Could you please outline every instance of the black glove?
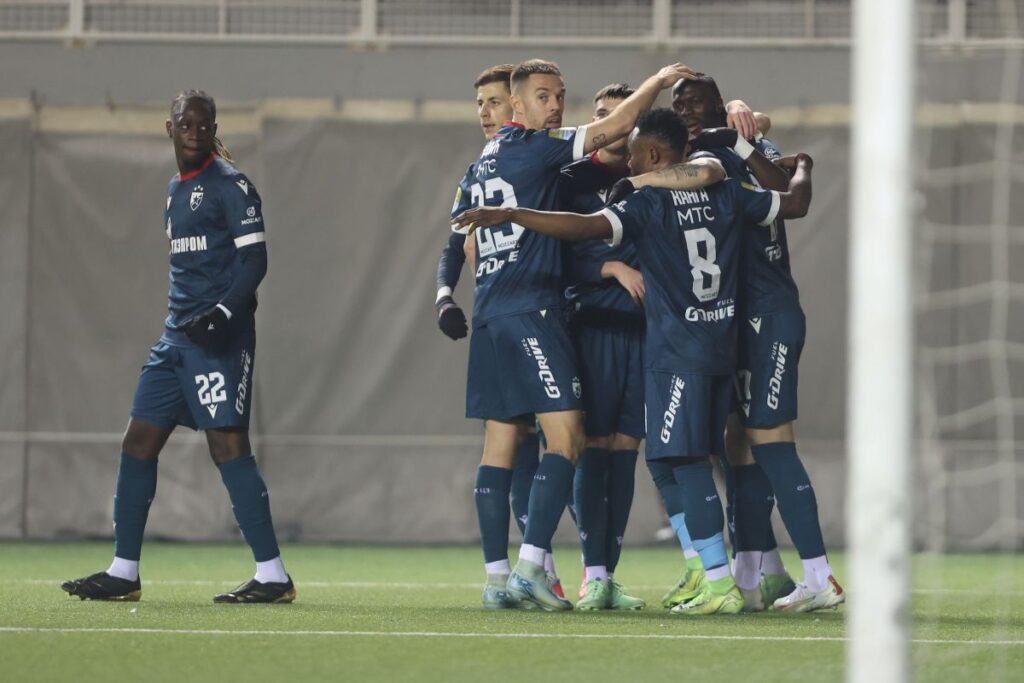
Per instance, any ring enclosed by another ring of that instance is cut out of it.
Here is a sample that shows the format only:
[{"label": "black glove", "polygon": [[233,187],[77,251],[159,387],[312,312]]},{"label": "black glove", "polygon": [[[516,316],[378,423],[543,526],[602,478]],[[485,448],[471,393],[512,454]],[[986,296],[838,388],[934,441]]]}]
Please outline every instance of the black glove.
[{"label": "black glove", "polygon": [[464,313],[460,307],[456,304],[451,296],[444,296],[435,304],[438,312],[438,323],[439,327],[444,334],[453,340],[457,340],[467,336],[468,328],[467,321]]},{"label": "black glove", "polygon": [[230,338],[230,322],[225,312],[220,307],[215,307],[207,313],[197,316],[186,322],[183,328],[186,335],[197,346],[213,350],[219,350],[225,347]]},{"label": "black glove", "polygon": [[622,178],[614,184],[608,193],[604,207],[610,206],[621,201],[637,190],[636,189],[629,178]]},{"label": "black glove", "polygon": [[691,151],[701,151],[719,148],[727,148],[732,149],[736,144],[738,140],[738,130],[730,128],[712,128],[703,130],[691,140]]}]

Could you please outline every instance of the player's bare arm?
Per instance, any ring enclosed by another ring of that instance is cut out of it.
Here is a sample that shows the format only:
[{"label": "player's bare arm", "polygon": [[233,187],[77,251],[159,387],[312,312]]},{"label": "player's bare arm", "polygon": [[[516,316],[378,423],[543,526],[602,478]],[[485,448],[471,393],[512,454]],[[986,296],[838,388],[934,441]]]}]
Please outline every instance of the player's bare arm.
[{"label": "player's bare arm", "polygon": [[634,188],[638,189],[647,186],[659,188],[682,190],[691,190],[703,188],[724,180],[726,176],[726,171],[718,159],[707,157],[703,157],[629,178]]},{"label": "player's bare arm", "polygon": [[801,153],[793,157],[786,158],[792,160],[794,170],[793,175],[788,184],[788,192],[779,192],[780,200],[780,206],[778,216],[785,219],[792,218],[801,218],[807,215],[812,197],[811,170],[813,166],[813,161],[809,155]]},{"label": "player's bare arm", "polygon": [[586,215],[562,212],[551,212],[509,207],[476,207],[462,213],[453,220],[453,227],[471,230],[511,222],[533,231],[559,239],[571,241],[579,241],[591,239],[604,239],[612,237],[612,227],[607,217],[600,213]]},{"label": "player's bare arm", "polygon": [[680,79],[693,78],[697,75],[691,68],[683,64],[677,63],[663,68],[656,74],[646,79],[633,95],[627,98],[608,116],[586,126],[584,148],[585,153],[601,148],[628,135],[633,128],[637,117],[644,111],[652,107],[661,91],[673,86]]}]

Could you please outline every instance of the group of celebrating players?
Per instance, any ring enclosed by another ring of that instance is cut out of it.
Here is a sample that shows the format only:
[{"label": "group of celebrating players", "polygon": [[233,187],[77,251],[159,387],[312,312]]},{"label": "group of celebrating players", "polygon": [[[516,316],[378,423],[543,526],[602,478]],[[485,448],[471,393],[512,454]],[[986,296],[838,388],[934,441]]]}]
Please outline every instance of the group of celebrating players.
[{"label": "group of celebrating players", "polygon": [[[614,577],[631,508],[639,444],[646,437],[645,459],[685,555],[685,574],[661,602],[675,614],[731,614],[769,609],[800,612],[836,607],[846,599],[830,568],[820,530],[815,493],[796,450],[793,425],[797,415],[797,370],[806,324],[790,269],[784,219],[806,216],[811,198],[811,159],[804,154],[785,158],[765,136],[771,122],[738,100],[725,104],[714,79],[678,63],[664,68],[635,88],[611,83],[596,94],[593,121],[577,128],[562,127],[566,90],[559,67],[550,61],[537,59],[486,69],[474,83],[485,146],[458,185],[449,238],[439,261],[436,302],[440,329],[453,340],[466,336],[469,327],[452,294],[467,259],[476,273],[465,414],[485,421],[484,447],[474,491],[486,572],[484,607],[571,610],[555,569],[550,542],[567,504],[578,528],[585,570],[576,610],[642,609],[645,601],[629,595]],[[775,502],[803,564],[803,581],[794,583],[781,560],[770,521]],[[523,533],[523,543],[514,569],[507,558],[510,513]],[[727,488],[725,515],[713,478],[712,457],[720,458]],[[662,90],[672,88],[672,108],[651,108]],[[731,563],[722,532],[727,516],[731,539]]]},{"label": "group of celebrating players", "polygon": [[[485,440],[474,491],[485,564],[484,607],[571,610],[556,572],[550,543],[566,506],[576,519],[585,567],[577,610],[640,609],[646,605],[614,580],[633,499],[637,451],[644,437],[646,462],[686,557],[683,577],[661,601],[674,613],[697,615],[773,609],[802,612],[835,607],[846,599],[827,562],[812,485],[796,451],[797,371],[806,325],[790,270],[784,219],[805,216],[811,199],[811,158],[783,157],[763,135],[771,124],[738,100],[725,105],[714,80],[681,64],[667,66],[635,88],[613,83],[596,93],[593,122],[577,128],[562,127],[566,90],[557,64],[538,59],[486,69],[476,81],[478,114],[487,143],[458,185],[451,233],[438,267],[438,325],[453,340],[467,335],[467,320],[452,296],[464,263],[473,264],[475,287],[465,415],[485,420]],[[158,456],[177,425],[203,430],[257,568],[253,578],[213,598],[218,603],[288,603],[297,596],[278,549],[267,492],[248,438],[255,353],[256,291],[268,268],[261,197],[217,138],[216,107],[210,95],[193,89],[174,98],[166,125],[179,170],[168,186],[163,222],[170,247],[169,315],[141,373],[123,441],[113,506],[115,553],[109,569],[61,584],[63,591],[86,600],[139,600],[142,588],[139,567],[144,530],[157,485]],[[795,583],[784,568],[770,522],[775,502],[803,564],[803,581]],[[507,558],[511,515],[524,536],[515,569]],[[712,473],[712,457],[720,457],[727,487],[725,516]],[[651,108],[661,91],[672,88],[672,108]],[[731,539],[731,563],[722,532],[727,516]]]}]

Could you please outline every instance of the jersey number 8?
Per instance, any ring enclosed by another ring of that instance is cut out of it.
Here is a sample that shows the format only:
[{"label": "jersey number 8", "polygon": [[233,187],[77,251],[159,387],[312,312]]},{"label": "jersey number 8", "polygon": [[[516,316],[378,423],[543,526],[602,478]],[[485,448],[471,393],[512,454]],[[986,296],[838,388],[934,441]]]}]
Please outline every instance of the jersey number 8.
[{"label": "jersey number 8", "polygon": [[[718,298],[720,287],[721,268],[715,263],[717,256],[717,245],[714,235],[706,228],[696,228],[684,232],[691,271],[694,280],[692,289],[695,296],[702,302],[712,301]],[[700,249],[702,243],[705,247],[706,256],[701,256]]]}]

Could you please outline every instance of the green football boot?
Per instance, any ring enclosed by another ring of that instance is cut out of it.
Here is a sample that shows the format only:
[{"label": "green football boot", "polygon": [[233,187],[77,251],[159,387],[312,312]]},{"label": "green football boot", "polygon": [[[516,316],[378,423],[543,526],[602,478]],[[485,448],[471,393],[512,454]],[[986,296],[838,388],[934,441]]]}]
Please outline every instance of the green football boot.
[{"label": "green football boot", "polygon": [[610,588],[609,608],[613,610],[641,610],[646,606],[646,602],[639,598],[626,594],[621,584],[609,578]]},{"label": "green football boot", "polygon": [[508,575],[500,574],[488,574],[486,583],[483,590],[482,597],[482,603],[484,608],[493,610],[504,609],[514,609],[518,606],[517,601],[512,598],[508,593],[507,588]]},{"label": "green football boot", "polygon": [[689,602],[680,604],[672,608],[671,613],[675,614],[700,616],[718,614],[738,614],[743,610],[744,604],[743,596],[730,575],[714,581],[705,581],[704,586],[699,595]]},{"label": "green football boot", "polygon": [[783,574],[763,574],[760,581],[761,587],[761,591],[765,605],[770,607],[779,599],[787,596],[793,593],[796,589],[795,583],[787,572]]},{"label": "green football boot", "polygon": [[690,601],[699,594],[705,576],[703,567],[698,558],[693,559],[697,561],[688,560],[685,574],[675,587],[662,597],[662,607],[669,608]]},{"label": "green football boot", "polygon": [[608,579],[593,579],[586,583],[584,595],[576,604],[576,609],[583,611],[592,611],[610,609],[611,605],[611,581]]},{"label": "green football boot", "polygon": [[556,594],[548,584],[547,575],[543,566],[524,560],[520,559],[510,575],[507,584],[507,592],[512,599],[519,601],[519,607],[526,609],[540,609],[546,611],[565,611],[574,609],[572,603]]}]

